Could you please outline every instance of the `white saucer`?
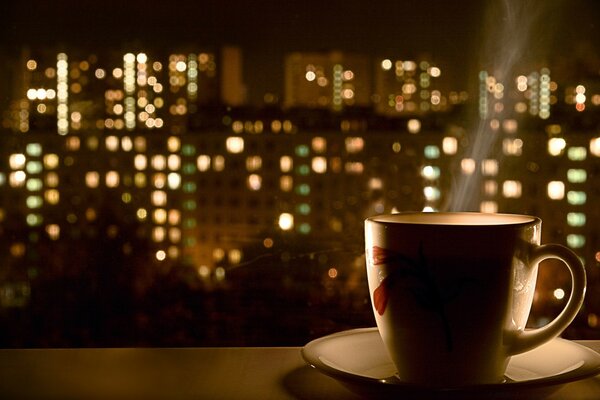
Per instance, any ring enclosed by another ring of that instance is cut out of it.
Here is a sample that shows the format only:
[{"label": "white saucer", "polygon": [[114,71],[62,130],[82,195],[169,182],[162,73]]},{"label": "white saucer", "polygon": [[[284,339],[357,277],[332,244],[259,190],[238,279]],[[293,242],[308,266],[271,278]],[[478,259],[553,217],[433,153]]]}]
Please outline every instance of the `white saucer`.
[{"label": "white saucer", "polygon": [[557,338],[531,351],[512,357],[505,375],[507,379],[502,383],[443,389],[431,388],[404,383],[396,374],[396,370],[385,349],[377,328],[364,328],[340,332],[311,341],[302,350],[302,355],[307,363],[321,372],[335,378],[357,393],[370,396],[396,396],[403,399],[414,398],[481,398],[482,396],[496,398],[539,398],[548,395],[567,383],[591,377],[600,373],[600,355],[592,350],[573,342]]}]

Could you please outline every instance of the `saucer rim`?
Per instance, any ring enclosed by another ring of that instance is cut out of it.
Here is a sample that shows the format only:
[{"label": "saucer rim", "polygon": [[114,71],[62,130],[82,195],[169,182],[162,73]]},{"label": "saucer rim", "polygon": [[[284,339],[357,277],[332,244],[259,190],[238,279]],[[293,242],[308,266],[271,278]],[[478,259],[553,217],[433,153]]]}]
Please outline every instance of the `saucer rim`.
[{"label": "saucer rim", "polygon": [[[509,380],[497,383],[485,383],[465,386],[449,387],[436,387],[410,383],[401,381],[399,377],[395,376],[380,378],[367,377],[342,370],[326,364],[319,360],[319,356],[311,350],[315,345],[342,337],[363,334],[378,334],[378,327],[367,327],[346,330],[334,333],[312,340],[301,348],[301,354],[304,360],[308,365],[333,378],[352,385],[372,386],[385,387],[389,389],[404,390],[415,392],[466,392],[490,390],[499,391],[532,389],[559,386],[593,377],[600,374],[600,354],[587,347],[567,339],[559,337],[549,340],[565,342],[581,351],[586,352],[594,362],[587,359],[583,360],[584,364],[572,370],[554,375],[517,381]],[[580,371],[583,366],[587,366],[586,371]]]}]

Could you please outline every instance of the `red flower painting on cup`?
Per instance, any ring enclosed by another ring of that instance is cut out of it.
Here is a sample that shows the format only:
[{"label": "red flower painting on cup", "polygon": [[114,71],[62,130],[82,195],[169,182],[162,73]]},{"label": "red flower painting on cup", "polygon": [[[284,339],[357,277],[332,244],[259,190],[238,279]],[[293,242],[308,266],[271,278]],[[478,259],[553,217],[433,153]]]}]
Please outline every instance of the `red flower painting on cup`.
[{"label": "red flower painting on cup", "polygon": [[[391,250],[378,246],[371,247],[368,252],[368,261],[370,269],[378,266],[385,267],[383,271],[385,275],[373,292],[373,306],[379,315],[383,315],[388,307],[389,298],[395,289],[406,291],[414,296],[416,303],[427,311],[434,313],[439,317],[443,327],[448,351],[453,349],[450,325],[445,309],[445,305],[457,297],[467,281],[460,281],[453,285],[440,288],[432,273],[435,266],[430,264],[427,259],[422,244],[420,244],[416,260],[397,251]],[[400,282],[403,282],[402,288],[397,287]]]}]

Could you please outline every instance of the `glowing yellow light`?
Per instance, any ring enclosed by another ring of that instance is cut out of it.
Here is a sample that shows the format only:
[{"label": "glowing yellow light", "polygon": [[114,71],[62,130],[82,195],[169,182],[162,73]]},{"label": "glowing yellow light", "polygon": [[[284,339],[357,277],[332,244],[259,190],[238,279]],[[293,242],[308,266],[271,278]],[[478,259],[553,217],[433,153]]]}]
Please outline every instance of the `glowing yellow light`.
[{"label": "glowing yellow light", "polygon": [[600,137],[591,138],[589,147],[590,149],[590,153],[597,157],[600,157]]},{"label": "glowing yellow light", "polygon": [[244,139],[240,137],[228,137],[226,140],[226,147],[228,152],[235,154],[240,153],[244,151]]},{"label": "glowing yellow light", "polygon": [[558,288],[554,290],[553,295],[557,300],[562,300],[565,296],[565,292],[563,289],[559,288]]},{"label": "glowing yellow light", "polygon": [[410,119],[407,123],[407,128],[409,132],[410,133],[415,134],[420,132],[421,128],[421,122],[417,119]]},{"label": "glowing yellow light", "polygon": [[563,153],[563,152],[566,147],[566,143],[565,139],[561,138],[551,138],[548,142],[548,153],[553,156],[558,156]]},{"label": "glowing yellow light", "polygon": [[27,61],[26,66],[28,70],[32,71],[36,69],[37,67],[37,62],[35,60],[31,59]]},{"label": "glowing yellow light", "polygon": [[381,61],[381,67],[382,69],[387,71],[391,69],[393,65],[392,61],[389,59],[385,59]]},{"label": "glowing yellow light", "polygon": [[166,252],[164,250],[160,250],[156,252],[155,256],[158,261],[164,261],[166,258]]},{"label": "glowing yellow light", "polygon": [[262,183],[262,179],[260,175],[256,174],[252,174],[248,176],[247,184],[249,189],[255,191],[257,191],[261,189]]},{"label": "glowing yellow light", "polygon": [[560,200],[564,198],[565,194],[565,186],[563,182],[561,181],[552,181],[548,183],[547,188],[547,194],[550,199],[555,200]]},{"label": "glowing yellow light", "polygon": [[466,158],[461,160],[461,168],[462,172],[466,175],[470,175],[474,173],[476,168],[476,163],[474,159],[468,158]]},{"label": "glowing yellow light", "polygon": [[290,230],[293,228],[294,224],[294,218],[292,214],[288,213],[283,213],[279,215],[278,223],[279,227],[283,230]]},{"label": "glowing yellow light", "polygon": [[60,233],[60,226],[56,224],[50,224],[46,226],[46,232],[51,240],[55,240],[59,239]]},{"label": "glowing yellow light", "polygon": [[517,198],[521,197],[522,191],[522,187],[521,182],[513,180],[508,180],[503,183],[503,193],[504,197],[509,198]]},{"label": "glowing yellow light", "polygon": [[24,154],[18,153],[17,154],[13,154],[9,156],[9,164],[12,169],[21,169],[25,166],[26,160],[26,158]]},{"label": "glowing yellow light", "polygon": [[314,71],[307,71],[305,75],[306,80],[310,82],[314,81],[316,79],[316,75]]}]

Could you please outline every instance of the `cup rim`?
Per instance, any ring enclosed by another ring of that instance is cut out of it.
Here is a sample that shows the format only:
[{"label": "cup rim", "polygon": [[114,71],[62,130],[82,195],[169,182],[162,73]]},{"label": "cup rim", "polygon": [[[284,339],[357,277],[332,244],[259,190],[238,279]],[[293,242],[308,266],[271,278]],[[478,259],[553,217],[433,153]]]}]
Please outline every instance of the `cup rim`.
[{"label": "cup rim", "polygon": [[523,214],[499,213],[459,212],[399,212],[401,213],[381,214],[372,216],[365,219],[365,222],[399,225],[431,225],[453,227],[514,227],[525,226],[540,223],[541,219],[535,216]]}]

